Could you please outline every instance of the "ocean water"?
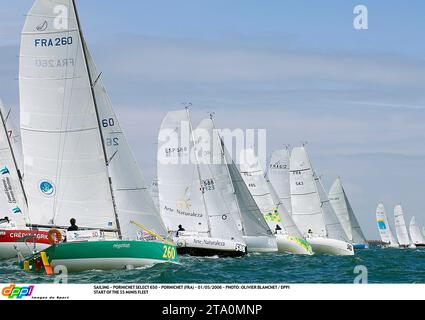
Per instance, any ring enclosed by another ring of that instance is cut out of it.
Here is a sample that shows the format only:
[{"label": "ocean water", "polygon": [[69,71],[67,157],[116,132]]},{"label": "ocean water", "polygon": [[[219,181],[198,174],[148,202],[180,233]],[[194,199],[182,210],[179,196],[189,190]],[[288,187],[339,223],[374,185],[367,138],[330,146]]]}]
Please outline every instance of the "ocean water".
[{"label": "ocean water", "polygon": [[[241,284],[246,283],[283,284],[352,284],[357,276],[354,272],[355,266],[365,266],[368,271],[369,284],[411,284],[418,283],[425,284],[425,249],[382,249],[378,247],[374,247],[369,250],[358,251],[354,257],[338,257],[319,255],[310,257],[279,254],[251,254],[242,258],[232,259],[181,257],[179,264],[173,264],[157,265],[141,269],[126,271],[91,271],[69,275],[69,283],[75,284],[110,283],[142,284],[193,283],[197,284],[222,283]],[[0,283],[27,283],[36,284],[53,282],[52,277],[21,271],[15,261],[0,261]]]}]

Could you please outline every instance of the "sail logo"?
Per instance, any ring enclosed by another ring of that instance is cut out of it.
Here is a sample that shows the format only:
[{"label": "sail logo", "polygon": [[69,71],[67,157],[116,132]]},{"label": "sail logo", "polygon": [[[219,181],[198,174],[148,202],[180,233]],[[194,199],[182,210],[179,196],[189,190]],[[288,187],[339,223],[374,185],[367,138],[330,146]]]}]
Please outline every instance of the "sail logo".
[{"label": "sail logo", "polygon": [[31,297],[33,292],[34,286],[23,287],[19,287],[13,284],[9,286],[4,288],[3,287],[2,294],[3,296],[8,298],[9,299],[16,299],[20,300],[26,297]]},{"label": "sail logo", "polygon": [[378,226],[380,230],[385,230],[387,229],[386,224],[384,220],[378,220],[377,223],[378,221]]},{"label": "sail logo", "polygon": [[15,214],[21,214],[22,212],[22,210],[18,207],[16,207],[11,211]]},{"label": "sail logo", "polygon": [[55,188],[53,184],[49,181],[41,181],[39,185],[39,188],[42,194],[48,197],[50,197],[54,195],[55,193]]},{"label": "sail logo", "polygon": [[6,167],[4,167],[4,168],[0,170],[0,173],[3,175],[10,175],[10,172],[8,168]]},{"label": "sail logo", "polygon": [[41,32],[46,31],[48,27],[48,23],[46,19],[45,21],[36,27],[35,30]]}]

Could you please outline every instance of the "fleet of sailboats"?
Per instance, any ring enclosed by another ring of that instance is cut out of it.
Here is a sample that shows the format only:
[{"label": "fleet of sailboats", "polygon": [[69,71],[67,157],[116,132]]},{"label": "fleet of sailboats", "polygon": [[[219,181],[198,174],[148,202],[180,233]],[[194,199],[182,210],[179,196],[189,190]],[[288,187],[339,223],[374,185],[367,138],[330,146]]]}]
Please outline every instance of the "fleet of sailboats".
[{"label": "fleet of sailboats", "polygon": [[[20,130],[15,130],[9,113],[0,100],[0,176],[3,185],[0,194],[0,260],[18,256],[24,270],[51,272],[58,264],[67,267],[68,271],[126,269],[161,263],[179,262],[178,254],[198,256],[239,257],[252,253],[282,253],[303,255],[324,254],[351,257],[357,249],[368,249],[368,244],[340,178],[335,181],[328,194],[313,166],[305,146],[274,151],[266,173],[253,147],[241,151],[239,168],[215,125],[213,114],[193,127],[189,108],[168,113],[162,122],[158,137],[157,171],[151,186],[147,185],[122,128],[85,39],[74,0],[35,0],[26,18],[21,40],[19,81],[20,91]],[[395,237],[383,204],[379,204],[376,213],[376,221],[384,247],[399,248],[425,248],[425,238],[414,216],[407,227],[402,206],[394,207]],[[79,230],[68,228],[71,219],[79,223]],[[58,20],[58,5],[64,15]]]}]

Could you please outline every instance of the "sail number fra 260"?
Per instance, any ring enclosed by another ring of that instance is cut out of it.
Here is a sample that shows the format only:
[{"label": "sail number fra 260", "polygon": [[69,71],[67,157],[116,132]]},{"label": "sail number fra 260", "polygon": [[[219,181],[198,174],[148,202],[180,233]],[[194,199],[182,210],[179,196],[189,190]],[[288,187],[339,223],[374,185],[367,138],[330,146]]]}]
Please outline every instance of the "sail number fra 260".
[{"label": "sail number fra 260", "polygon": [[71,45],[73,42],[73,37],[63,37],[59,38],[39,39],[35,39],[35,47],[55,47]]}]

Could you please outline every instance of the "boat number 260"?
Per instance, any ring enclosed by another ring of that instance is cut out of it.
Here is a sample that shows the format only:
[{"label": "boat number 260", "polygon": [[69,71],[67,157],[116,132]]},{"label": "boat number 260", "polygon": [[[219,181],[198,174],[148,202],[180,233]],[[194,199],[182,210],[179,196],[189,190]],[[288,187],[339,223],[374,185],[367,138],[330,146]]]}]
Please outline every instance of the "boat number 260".
[{"label": "boat number 260", "polygon": [[165,245],[163,247],[163,253],[164,251],[163,258],[166,259],[175,259],[176,257],[176,248],[171,246]]},{"label": "boat number 260", "polygon": [[[112,118],[108,118],[110,119],[103,119],[101,123],[103,128],[107,128],[114,127],[115,125],[115,120]],[[119,138],[107,138],[106,141],[106,145],[109,147],[115,146],[119,146]]]}]

